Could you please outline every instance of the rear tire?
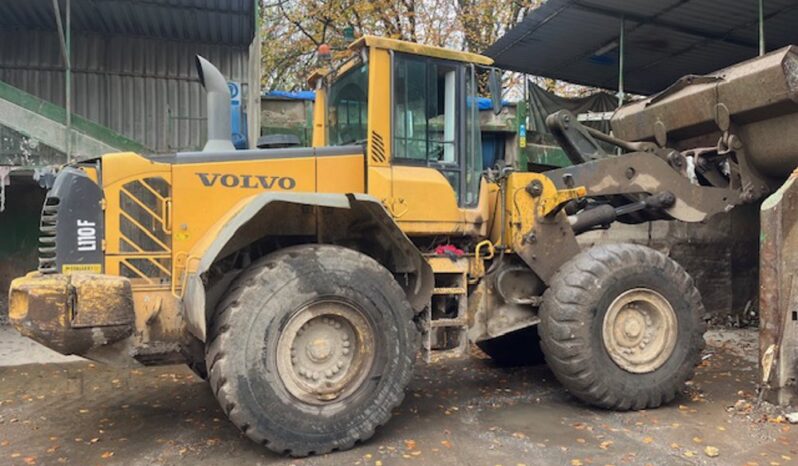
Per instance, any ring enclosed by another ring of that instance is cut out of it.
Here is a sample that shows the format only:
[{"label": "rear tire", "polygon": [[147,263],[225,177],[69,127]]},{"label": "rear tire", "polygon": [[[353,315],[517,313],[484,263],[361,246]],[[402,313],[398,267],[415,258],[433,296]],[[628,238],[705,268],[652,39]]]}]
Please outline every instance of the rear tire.
[{"label": "rear tire", "polygon": [[411,378],[420,339],[413,320],[414,314],[403,292],[389,271],[369,257],[349,249],[323,245],[301,245],[282,250],[256,261],[236,281],[218,307],[210,328],[206,356],[210,384],[222,408],[234,424],[251,439],[278,453],[303,456],[347,449],[372,436],[376,428],[386,422],[404,397],[404,391]]},{"label": "rear tire", "polygon": [[577,255],[556,273],[544,295],[540,327],[542,346],[548,364],[560,382],[576,397],[598,407],[619,410],[654,408],[673,400],[693,373],[704,346],[703,335],[706,325],[703,319],[704,310],[699,293],[690,277],[681,266],[663,254],[643,246],[627,244],[612,244],[591,248]]}]

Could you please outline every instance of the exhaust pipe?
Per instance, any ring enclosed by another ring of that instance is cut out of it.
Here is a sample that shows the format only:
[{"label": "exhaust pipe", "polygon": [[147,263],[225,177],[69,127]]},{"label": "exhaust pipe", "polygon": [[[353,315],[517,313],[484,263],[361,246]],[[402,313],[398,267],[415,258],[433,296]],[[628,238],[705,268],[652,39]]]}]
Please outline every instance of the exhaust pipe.
[{"label": "exhaust pipe", "polygon": [[207,141],[202,152],[213,152],[236,151],[231,139],[232,132],[231,123],[231,95],[225,78],[219,70],[205,58],[196,55],[196,65],[199,76],[200,82],[207,92]]}]

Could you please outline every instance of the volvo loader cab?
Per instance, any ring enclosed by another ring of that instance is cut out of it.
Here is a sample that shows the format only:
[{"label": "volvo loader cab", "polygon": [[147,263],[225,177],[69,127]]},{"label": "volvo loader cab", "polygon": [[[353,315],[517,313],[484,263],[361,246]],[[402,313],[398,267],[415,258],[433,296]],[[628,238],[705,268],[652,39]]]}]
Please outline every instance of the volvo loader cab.
[{"label": "volvo loader cab", "polygon": [[[363,37],[350,46],[351,58],[337,68],[314,74],[311,80],[316,90],[313,147],[235,151],[229,140],[229,101],[224,78],[209,62],[198,58],[199,78],[208,91],[209,139],[204,151],[152,156],[121,152],[70,164],[60,171],[42,209],[39,269],[11,283],[9,318],[20,332],[64,354],[76,354],[116,364],[127,360],[143,364],[186,363],[209,383],[229,419],[251,439],[275,451],[296,456],[346,449],[371,436],[401,402],[421,349],[428,357],[463,354],[472,341],[497,357],[505,351],[534,351],[535,339],[499,340],[539,325],[541,341],[550,368],[572,395],[593,405],[619,410],[653,408],[672,400],[693,371],[703,345],[703,306],[692,280],[680,266],[659,252],[637,245],[615,244],[580,250],[577,234],[618,221],[637,222],[655,218],[697,222],[762,195],[757,171],[746,164],[745,139],[732,146],[698,151],[687,141],[676,149],[654,142],[645,131],[660,109],[673,116],[693,102],[680,91],[626,115],[627,141],[588,130],[566,111],[551,116],[547,122],[575,166],[543,173],[482,169],[477,98],[477,68],[492,65],[488,57],[382,38]],[[734,95],[723,104],[732,113],[747,112],[749,122],[768,114],[753,110],[776,105],[784,118],[795,118],[794,49],[784,49],[732,70],[729,84],[767,80],[774,94],[737,105]],[[689,113],[696,128],[715,131],[726,142],[737,127],[699,121],[709,97]],[[625,155],[609,158],[596,139],[622,147]],[[722,96],[724,83],[700,81],[710,95]],[[703,177],[687,171],[686,157],[699,160]]]}]

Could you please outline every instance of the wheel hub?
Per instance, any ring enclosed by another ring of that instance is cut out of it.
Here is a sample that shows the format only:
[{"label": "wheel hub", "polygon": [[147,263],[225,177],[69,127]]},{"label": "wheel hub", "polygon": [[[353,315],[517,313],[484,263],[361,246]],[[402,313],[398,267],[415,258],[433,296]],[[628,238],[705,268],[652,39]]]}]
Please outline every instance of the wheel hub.
[{"label": "wheel hub", "polygon": [[355,390],[364,380],[373,360],[374,337],[372,328],[359,310],[345,302],[325,301],[308,306],[299,311],[289,320],[278,341],[278,371],[287,391],[301,400],[315,404],[320,404],[338,400]]},{"label": "wheel hub", "polygon": [[604,318],[602,333],[605,348],[615,363],[623,369],[633,373],[645,373],[654,371],[667,361],[675,347],[678,329],[676,315],[670,303],[658,292],[645,288],[636,288],[622,293],[611,303]]}]

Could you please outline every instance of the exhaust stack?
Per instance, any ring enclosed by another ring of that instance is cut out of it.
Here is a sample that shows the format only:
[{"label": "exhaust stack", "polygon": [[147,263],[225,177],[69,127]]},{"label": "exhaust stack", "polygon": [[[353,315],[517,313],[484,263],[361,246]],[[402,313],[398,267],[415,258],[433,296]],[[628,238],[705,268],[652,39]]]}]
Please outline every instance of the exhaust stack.
[{"label": "exhaust stack", "polygon": [[202,152],[213,152],[234,151],[235,148],[231,140],[231,95],[225,78],[219,70],[205,58],[196,55],[196,65],[200,81],[207,93],[207,141]]}]

